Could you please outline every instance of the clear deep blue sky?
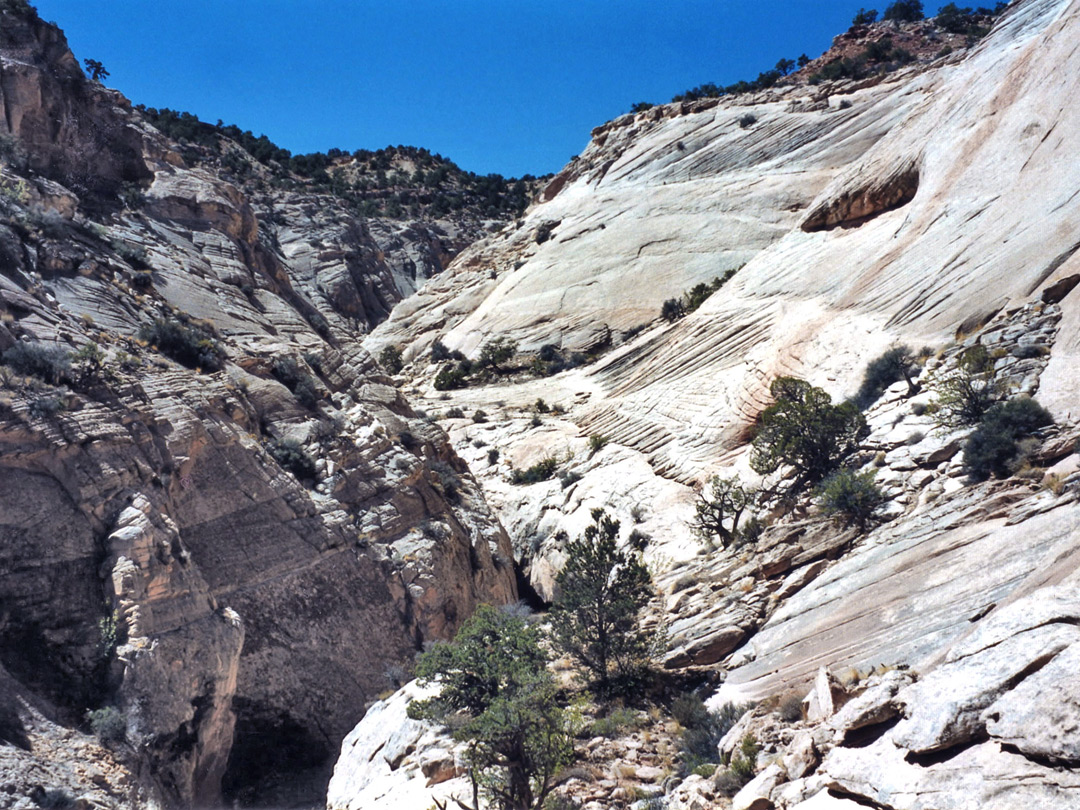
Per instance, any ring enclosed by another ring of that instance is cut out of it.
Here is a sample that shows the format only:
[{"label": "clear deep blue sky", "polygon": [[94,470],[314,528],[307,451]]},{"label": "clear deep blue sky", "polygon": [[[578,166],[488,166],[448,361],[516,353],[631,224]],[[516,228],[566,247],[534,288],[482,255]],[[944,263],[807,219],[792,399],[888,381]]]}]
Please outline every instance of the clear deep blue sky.
[{"label": "clear deep blue sky", "polygon": [[861,3],[852,0],[350,0],[34,0],[41,16],[60,24],[77,58],[97,58],[112,73],[106,83],[124,92],[134,103],[191,111],[204,120],[234,123],[296,152],[367,149],[400,144],[422,146],[451,158],[467,170],[516,176],[557,171],[587,144],[591,128],[627,111],[635,101],[660,102],[703,82],[730,83],[772,68],[780,57],[819,56],[847,26]]}]

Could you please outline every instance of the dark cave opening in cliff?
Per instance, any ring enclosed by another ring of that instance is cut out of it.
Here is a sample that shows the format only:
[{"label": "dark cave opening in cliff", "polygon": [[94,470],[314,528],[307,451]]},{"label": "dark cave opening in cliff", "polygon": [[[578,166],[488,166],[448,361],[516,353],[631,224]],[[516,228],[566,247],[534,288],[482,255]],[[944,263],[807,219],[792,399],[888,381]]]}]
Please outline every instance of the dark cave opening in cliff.
[{"label": "dark cave opening in cliff", "polygon": [[261,709],[248,701],[239,698],[234,705],[237,716],[235,735],[226,772],[222,780],[222,795],[226,806],[254,807],[259,806],[315,806],[321,804],[331,773],[336,751],[332,751],[324,737],[314,734],[290,716]]}]

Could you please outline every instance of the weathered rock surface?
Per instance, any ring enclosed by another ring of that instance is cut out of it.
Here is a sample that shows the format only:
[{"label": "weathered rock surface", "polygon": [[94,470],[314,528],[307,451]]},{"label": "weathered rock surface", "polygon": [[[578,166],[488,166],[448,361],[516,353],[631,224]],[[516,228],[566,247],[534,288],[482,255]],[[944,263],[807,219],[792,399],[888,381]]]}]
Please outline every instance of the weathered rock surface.
[{"label": "weathered rock surface", "polygon": [[34,692],[38,691],[20,683],[0,666],[0,779],[3,783],[3,806],[15,810],[32,810],[43,807],[90,807],[105,810],[150,810],[161,807],[165,797],[151,778],[133,774],[123,752],[104,746],[93,737],[68,728],[59,718],[62,712]]},{"label": "weathered rock surface", "polygon": [[[744,442],[773,377],[784,372],[809,378],[838,396],[853,392],[867,360],[897,341],[939,344],[1006,307],[1037,297],[1041,288],[1071,274],[1074,178],[1059,169],[1078,125],[1044,76],[1067,74],[1077,10],[1066,0],[1018,3],[967,59],[896,75],[838,95],[851,106],[813,105],[814,89],[775,90],[757,97],[657,109],[617,119],[599,130],[582,156],[557,181],[559,192],[532,209],[519,226],[470,249],[376,330],[367,345],[410,344],[416,357],[436,338],[470,354],[491,335],[511,335],[528,351],[550,342],[572,350],[591,346],[602,323],[618,346],[621,331],[656,322],[661,302],[746,261],[747,265],[690,317],[645,331],[585,373],[573,372],[594,395],[576,419],[584,429],[645,453],[657,471],[688,484]],[[918,189],[907,204],[847,227],[808,233],[800,227],[812,213],[890,182],[900,166],[918,166]],[[759,122],[745,130],[736,121],[750,103]],[[541,243],[535,236],[542,223],[557,223]]]},{"label": "weathered rock surface", "polygon": [[[0,383],[0,601],[4,602],[0,660],[15,677],[58,705],[58,722],[77,725],[86,709],[109,705],[122,711],[135,755],[126,765],[147,769],[168,802],[206,806],[220,802],[222,782],[230,799],[253,802],[303,771],[312,774],[306,798],[319,797],[340,741],[426,640],[447,637],[479,602],[503,603],[517,598],[509,539],[442,430],[417,414],[355,338],[385,312],[348,303],[369,282],[361,262],[326,296],[317,290],[338,258],[325,256],[315,271],[298,241],[314,246],[332,211],[302,234],[267,230],[247,195],[204,168],[188,168],[172,143],[141,120],[120,95],[85,79],[56,27],[5,8],[0,29],[0,93],[5,111],[4,197],[0,204],[0,353],[19,342],[44,343],[70,352],[94,344],[102,351],[101,370],[78,364],[64,388],[5,371]],[[195,338],[219,343],[222,369],[184,367],[136,337],[141,327],[163,320],[201,330]],[[412,287],[387,276],[383,310]],[[396,230],[399,251],[411,249]]]},{"label": "weathered rock surface", "polygon": [[366,810],[377,807],[424,808],[431,806],[434,801],[471,800],[471,783],[464,776],[464,766],[459,762],[462,753],[431,722],[410,720],[405,713],[410,701],[427,697],[438,689],[422,689],[412,682],[389,698],[372,705],[361,722],[346,736],[327,793],[326,810]]}]

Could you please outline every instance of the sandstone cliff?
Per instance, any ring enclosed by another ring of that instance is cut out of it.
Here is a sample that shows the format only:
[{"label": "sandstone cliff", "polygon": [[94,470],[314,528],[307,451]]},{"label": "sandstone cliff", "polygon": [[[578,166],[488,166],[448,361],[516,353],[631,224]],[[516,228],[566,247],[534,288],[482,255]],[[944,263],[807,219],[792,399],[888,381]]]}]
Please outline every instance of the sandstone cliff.
[{"label": "sandstone cliff", "polygon": [[[311,772],[307,796],[316,794],[342,738],[425,640],[446,636],[480,601],[507,602],[517,597],[508,539],[443,432],[414,411],[355,339],[359,328],[381,316],[381,310],[348,305],[389,270],[350,266],[330,295],[317,294],[339,267],[324,256],[316,268],[283,225],[270,230],[243,191],[200,167],[188,167],[177,146],[144,122],[121,95],[84,78],[59,31],[11,2],[0,13],[0,97],[4,108],[0,240],[0,353],[27,346],[57,360],[47,371],[6,368],[0,391],[0,602],[3,606],[0,660],[15,680],[56,706],[55,723],[80,726],[84,710],[113,706],[127,728],[117,752],[165,802],[205,806],[219,800],[223,778],[229,797],[250,800],[301,771]],[[185,335],[198,360],[178,355],[161,331],[146,341],[137,336],[153,323]],[[290,224],[312,245],[335,225],[296,218]],[[403,283],[385,292],[384,309],[408,289]],[[25,767],[2,750],[5,771]],[[62,356],[85,350],[66,372]],[[118,793],[111,806],[128,806]]]},{"label": "sandstone cliff", "polygon": [[[1077,573],[1077,366],[1076,151],[1080,122],[1065,100],[1076,88],[1080,4],[1072,0],[1015,2],[976,47],[866,80],[780,87],[749,96],[672,104],[620,118],[595,130],[589,147],[557,177],[521,221],[468,250],[372,333],[365,346],[406,346],[411,395],[448,412],[446,425],[515,539],[516,552],[539,596],[550,600],[565,536],[580,532],[592,507],[606,505],[623,521],[623,539],[641,531],[661,577],[657,614],[666,618],[672,642],[666,667],[719,669],[725,680],[715,702],[805,697],[823,666],[832,677],[853,673],[824,710],[820,685],[804,726],[778,731],[758,760],[764,777],[735,807],[1071,807],[1075,758],[1039,716],[1072,728],[1076,702],[1068,685],[1053,681],[1075,652],[1070,605],[1061,602]],[[776,375],[800,375],[839,398],[853,395],[868,361],[898,342],[930,349],[916,395],[901,383],[872,408],[860,463],[875,471],[890,500],[883,525],[864,535],[829,524],[805,498],[749,549],[699,555],[687,527],[695,491],[715,472],[747,474],[747,442]],[[973,484],[964,473],[961,451],[967,431],[943,428],[926,413],[963,352],[977,345],[991,352],[1009,395],[1033,394],[1055,415],[1024,477]],[[437,340],[472,357],[494,335],[517,340],[523,372],[436,398],[430,346]],[[734,268],[738,272],[696,311],[670,324],[659,317],[662,302]],[[545,346],[585,355],[583,366],[538,380],[525,371]],[[564,480],[515,486],[509,473],[554,456]],[[669,806],[705,808],[723,801],[708,783],[698,792],[689,779],[686,792],[668,794]],[[857,718],[830,719],[844,702],[864,695]],[[356,763],[344,756],[338,767],[344,781]],[[468,419],[475,408],[485,409],[486,422]]]}]

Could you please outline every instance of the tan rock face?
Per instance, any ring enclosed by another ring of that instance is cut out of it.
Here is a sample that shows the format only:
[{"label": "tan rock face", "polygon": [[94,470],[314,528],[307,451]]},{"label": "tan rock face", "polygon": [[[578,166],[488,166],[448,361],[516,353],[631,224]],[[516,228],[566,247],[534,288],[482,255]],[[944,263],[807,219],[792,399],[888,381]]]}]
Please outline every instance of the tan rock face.
[{"label": "tan rock face", "polygon": [[5,130],[18,137],[29,165],[37,172],[60,181],[77,192],[112,193],[124,182],[134,182],[150,178],[144,153],[148,140],[143,132],[113,114],[113,106],[129,106],[121,95],[86,80],[60,31],[52,25],[5,10],[0,40],[3,79],[0,96],[6,119]]},{"label": "tan rock face", "polygon": [[[259,788],[307,771],[309,797],[319,797],[340,741],[426,640],[448,637],[480,602],[505,603],[517,598],[509,539],[443,432],[413,410],[356,340],[358,327],[380,317],[377,307],[346,305],[349,293],[380,282],[365,277],[367,265],[354,263],[331,296],[318,292],[331,256],[312,272],[303,249],[320,241],[318,232],[272,231],[257,220],[266,207],[204,169],[187,169],[162,134],[143,126],[120,95],[84,81],[56,28],[3,13],[0,92],[11,130],[38,178],[13,161],[3,167],[25,185],[4,215],[41,223],[17,230],[0,224],[0,353],[19,340],[48,342],[73,351],[93,341],[106,354],[102,375],[75,378],[63,390],[5,374],[0,385],[0,659],[14,677],[60,703],[64,723],[79,724],[86,709],[112,704],[122,711],[138,760],[172,803],[208,806],[220,801],[222,782],[230,798],[259,802]],[[132,338],[140,327],[161,319],[197,325],[221,344],[226,366],[214,374],[184,367]],[[301,481],[269,453],[294,440],[313,465]],[[123,181],[141,184],[142,200],[121,213],[115,193]],[[385,308],[408,287],[387,269]],[[275,372],[285,358],[301,377]],[[375,238],[357,238],[375,252]],[[399,239],[401,255],[414,248]],[[114,609],[118,634],[111,645]]]}]

